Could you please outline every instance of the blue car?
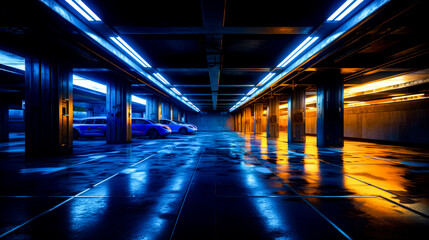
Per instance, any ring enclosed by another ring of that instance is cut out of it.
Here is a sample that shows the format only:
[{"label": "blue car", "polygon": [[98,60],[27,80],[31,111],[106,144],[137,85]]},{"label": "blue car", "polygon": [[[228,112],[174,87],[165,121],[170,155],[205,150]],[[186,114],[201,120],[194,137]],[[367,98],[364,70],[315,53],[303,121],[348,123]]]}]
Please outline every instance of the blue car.
[{"label": "blue car", "polygon": [[163,137],[168,136],[172,132],[170,128],[167,126],[162,124],[158,124],[155,122],[149,119],[139,118],[135,118],[133,119],[132,120],[132,134],[135,135],[146,135],[150,137],[151,138]]},{"label": "blue car", "polygon": [[160,120],[161,124],[162,124],[166,125],[172,129],[170,130],[174,133],[179,133],[183,135],[193,133],[197,131],[197,127],[194,125],[178,121],[174,121],[166,119],[162,119]]},{"label": "blue car", "polygon": [[[77,139],[80,137],[101,137],[106,136],[106,117],[91,117],[89,118],[82,119],[80,123],[73,125],[73,138]],[[161,124],[157,124],[151,120],[147,119],[139,118],[137,119],[132,119],[132,124],[131,126],[133,135],[138,135],[149,136],[150,138],[154,138],[167,136],[171,133],[171,129],[167,126]]]}]

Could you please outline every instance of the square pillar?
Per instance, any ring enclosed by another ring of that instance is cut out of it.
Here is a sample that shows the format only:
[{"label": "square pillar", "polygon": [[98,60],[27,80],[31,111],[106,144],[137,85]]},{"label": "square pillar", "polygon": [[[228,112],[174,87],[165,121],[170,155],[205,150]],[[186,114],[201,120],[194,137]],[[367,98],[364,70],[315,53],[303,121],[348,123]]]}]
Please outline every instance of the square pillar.
[{"label": "square pillar", "polygon": [[158,98],[154,96],[150,96],[146,97],[146,118],[150,119],[156,122],[158,124],[161,116],[160,112],[161,110],[160,102]]},{"label": "square pillar", "polygon": [[271,96],[269,99],[267,111],[267,137],[276,138],[280,137],[279,136],[279,111],[280,113],[279,106],[279,97],[277,96]]},{"label": "square pillar", "polygon": [[240,124],[241,126],[240,132],[241,130],[241,132],[245,132],[246,131],[245,128],[246,130],[245,125],[245,117],[244,110],[240,111],[240,120],[241,124]]},{"label": "square pillar", "polygon": [[246,107],[244,110],[245,126],[245,132],[251,132],[253,130],[253,126],[251,126],[251,109],[250,107]]},{"label": "square pillar", "polygon": [[235,113],[234,115],[235,125],[234,123],[235,127],[235,131],[239,132],[240,130],[240,121],[239,116],[241,116],[237,113]]},{"label": "square pillar", "polygon": [[107,116],[106,135],[106,139],[107,143],[114,144],[131,143],[131,84],[125,80],[111,80],[107,85],[106,104]]},{"label": "square pillar", "polygon": [[255,103],[254,106],[254,134],[258,134],[263,132],[262,120],[263,118],[263,104],[261,103]]},{"label": "square pillar", "polygon": [[0,142],[8,142],[9,140],[9,111],[8,104],[6,103],[0,102]]},{"label": "square pillar", "polygon": [[339,70],[330,70],[328,71],[322,71],[318,73],[320,77],[319,83],[317,87],[317,147],[342,147],[344,144],[344,82]]},{"label": "square pillar", "polygon": [[171,112],[170,103],[166,102],[162,102],[161,105],[161,119],[171,119]]},{"label": "square pillar", "polygon": [[177,108],[178,107],[173,107],[172,105],[172,120],[175,121],[180,121],[179,116],[179,112]]},{"label": "square pillar", "polygon": [[28,55],[25,61],[25,83],[26,87],[25,92],[25,153],[27,157],[35,157],[52,155],[71,154],[73,149],[73,103],[72,92],[73,88],[72,73],[72,67],[64,61],[57,57],[37,55]]},{"label": "square pillar", "polygon": [[289,97],[288,106],[288,142],[293,143],[305,143],[305,111],[306,107],[305,104],[306,90],[303,86],[298,88],[294,88],[292,92]]}]

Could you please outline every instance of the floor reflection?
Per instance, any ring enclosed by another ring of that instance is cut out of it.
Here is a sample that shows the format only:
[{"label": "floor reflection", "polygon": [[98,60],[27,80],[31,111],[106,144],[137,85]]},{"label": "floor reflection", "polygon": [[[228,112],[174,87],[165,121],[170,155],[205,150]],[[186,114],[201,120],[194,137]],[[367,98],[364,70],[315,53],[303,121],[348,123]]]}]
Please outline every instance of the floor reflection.
[{"label": "floor reflection", "polygon": [[345,238],[343,232],[353,238],[364,239],[395,239],[412,238],[425,232],[429,225],[429,150],[353,141],[346,141],[343,148],[316,148],[316,137],[308,136],[306,143],[287,143],[287,133],[282,132],[279,139],[266,138],[264,134],[259,135],[230,132],[201,132],[193,135],[173,135],[163,139],[134,139],[131,145],[107,145],[101,139],[75,141],[75,155],[56,158],[48,158],[26,163],[22,153],[23,139],[21,135],[9,143],[0,145],[1,165],[0,182],[9,184],[0,184],[0,235],[8,239],[18,239],[24,236],[37,239],[87,239],[100,238],[123,239],[174,239],[192,239],[199,235],[209,239],[291,239]]}]

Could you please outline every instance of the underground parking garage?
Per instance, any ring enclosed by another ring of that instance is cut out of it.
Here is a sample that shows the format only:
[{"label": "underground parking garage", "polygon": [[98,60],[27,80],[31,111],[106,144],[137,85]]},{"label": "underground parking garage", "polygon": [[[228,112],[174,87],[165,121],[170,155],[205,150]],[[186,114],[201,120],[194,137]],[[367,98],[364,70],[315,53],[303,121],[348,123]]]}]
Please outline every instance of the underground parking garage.
[{"label": "underground parking garage", "polygon": [[429,48],[426,15],[429,9],[427,1],[371,0],[234,1],[230,0],[148,1],[143,4],[127,0],[25,0],[2,2],[0,17],[0,239],[416,239],[426,235],[429,222]]}]

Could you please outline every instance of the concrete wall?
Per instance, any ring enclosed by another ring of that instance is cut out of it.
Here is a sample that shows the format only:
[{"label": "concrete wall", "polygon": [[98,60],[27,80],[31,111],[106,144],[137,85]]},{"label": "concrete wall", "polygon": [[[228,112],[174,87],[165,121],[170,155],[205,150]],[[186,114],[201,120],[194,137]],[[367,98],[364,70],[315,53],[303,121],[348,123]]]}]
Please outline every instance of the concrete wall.
[{"label": "concrete wall", "polygon": [[[345,137],[364,139],[408,143],[429,144],[429,100],[417,100],[411,101],[358,107],[346,108],[344,118],[344,130]],[[311,112],[307,112],[306,125],[306,134],[316,134],[316,128],[317,120],[315,111]]]},{"label": "concrete wall", "polygon": [[196,125],[198,129],[198,131],[233,131],[233,124],[234,124],[232,115],[228,113],[224,112],[205,112],[203,113],[187,113],[188,115],[188,119],[187,121],[188,123]]}]

